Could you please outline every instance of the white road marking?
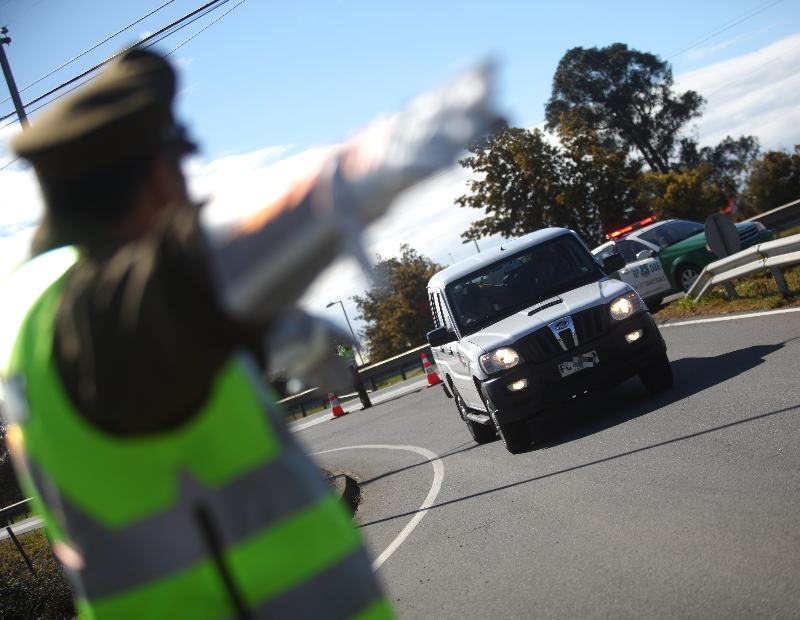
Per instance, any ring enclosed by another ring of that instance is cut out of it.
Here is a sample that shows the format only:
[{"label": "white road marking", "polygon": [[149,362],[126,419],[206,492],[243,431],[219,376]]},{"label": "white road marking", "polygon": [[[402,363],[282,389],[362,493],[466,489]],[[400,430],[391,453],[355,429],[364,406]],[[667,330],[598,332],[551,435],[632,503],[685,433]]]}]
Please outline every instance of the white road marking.
[{"label": "white road marking", "polygon": [[328,413],[327,415],[322,415],[306,421],[299,423],[290,424],[288,429],[292,432],[298,432],[314,426],[321,423],[325,422],[334,418],[332,414]]},{"label": "white road marking", "polygon": [[377,570],[400,546],[416,527],[426,514],[440,492],[444,475],[444,467],[440,457],[431,451],[417,446],[401,445],[373,444],[375,445],[360,445],[336,448],[314,453],[311,456],[352,449],[383,449],[412,451],[424,457],[430,461],[434,470],[434,478],[430,489],[425,499],[414,516],[395,538],[373,562],[373,570]]},{"label": "white road marking", "polygon": [[683,321],[672,323],[658,324],[659,329],[681,326],[717,322],[760,317],[789,313],[800,312],[800,307],[789,308],[766,311],[735,315]]}]

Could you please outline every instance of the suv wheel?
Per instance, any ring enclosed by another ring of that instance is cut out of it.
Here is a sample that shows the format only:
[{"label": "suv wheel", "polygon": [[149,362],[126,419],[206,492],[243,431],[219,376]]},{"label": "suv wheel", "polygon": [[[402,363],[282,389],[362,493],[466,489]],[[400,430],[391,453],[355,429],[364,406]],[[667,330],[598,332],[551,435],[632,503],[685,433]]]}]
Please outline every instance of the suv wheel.
[{"label": "suv wheel", "polygon": [[496,440],[496,432],[493,425],[483,425],[468,419],[466,416],[468,409],[459,392],[451,385],[456,406],[460,416],[465,423],[473,438],[478,444],[484,444]]},{"label": "suv wheel", "polygon": [[498,425],[500,436],[504,443],[506,448],[510,453],[515,454],[524,452],[531,447],[531,437],[526,421],[521,421]]},{"label": "suv wheel", "polygon": [[671,366],[665,351],[657,360],[649,364],[639,372],[639,377],[646,389],[652,393],[656,393],[672,387],[673,383],[673,376]]},{"label": "suv wheel", "polygon": [[685,263],[677,270],[676,279],[678,284],[684,292],[687,292],[696,279],[698,278],[701,271],[699,267],[691,263]]}]

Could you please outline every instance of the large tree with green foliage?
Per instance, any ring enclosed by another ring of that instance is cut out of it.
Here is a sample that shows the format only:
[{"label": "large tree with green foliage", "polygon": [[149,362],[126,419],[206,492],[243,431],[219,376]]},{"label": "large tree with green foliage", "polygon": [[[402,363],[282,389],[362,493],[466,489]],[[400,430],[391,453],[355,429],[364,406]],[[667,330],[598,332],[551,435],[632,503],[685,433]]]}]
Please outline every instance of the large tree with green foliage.
[{"label": "large tree with green foliage", "polygon": [[652,171],[666,172],[671,169],[681,130],[693,119],[700,115],[703,99],[697,92],[689,90],[682,93],[674,93],[672,71],[669,64],[652,54],[631,49],[621,43],[615,43],[606,47],[572,48],[560,60],[553,79],[552,93],[545,109],[548,129],[559,129],[567,113],[577,115],[586,127],[596,132],[605,145],[616,150],[637,151]]},{"label": "large tree with green foliage", "polygon": [[360,314],[359,318],[367,323],[363,331],[367,340],[370,359],[374,361],[385,359],[411,348],[425,343],[426,333],[432,329],[432,321],[426,288],[427,282],[441,267],[406,244],[402,244],[400,257],[379,258],[375,268],[376,282],[364,296],[354,296]]},{"label": "large tree with green foliage", "polygon": [[486,215],[475,221],[462,236],[468,240],[499,233],[506,237],[518,236],[543,227],[560,226],[572,228],[590,242],[600,242],[605,231],[615,228],[641,214],[636,198],[635,180],[640,172],[640,163],[627,158],[623,152],[606,148],[595,132],[584,127],[580,120],[574,117],[559,128],[560,147],[538,129],[510,128],[472,149],[471,154],[460,162],[463,166],[477,173],[469,184],[469,193],[455,200],[459,206],[481,209]]},{"label": "large tree with green foliage", "polygon": [[768,151],[760,159],[756,161],[749,177],[745,193],[745,200],[748,207],[754,213],[759,213],[772,209],[800,198],[800,145],[795,145],[793,153],[782,151]]},{"label": "large tree with green foliage", "polygon": [[457,199],[457,205],[484,210],[485,215],[462,234],[468,240],[499,233],[510,238],[546,226],[570,227],[590,242],[600,243],[605,233],[648,214],[700,220],[726,206],[730,199],[739,195],[759,153],[758,141],[751,136],[727,137],[715,146],[700,147],[694,139],[684,134],[689,122],[699,116],[704,99],[694,91],[674,92],[670,65],[656,56],[617,43],[603,48],[572,48],[563,56],[554,75],[552,95],[545,108],[549,134],[512,127],[473,147],[461,164],[475,173],[467,194]]}]

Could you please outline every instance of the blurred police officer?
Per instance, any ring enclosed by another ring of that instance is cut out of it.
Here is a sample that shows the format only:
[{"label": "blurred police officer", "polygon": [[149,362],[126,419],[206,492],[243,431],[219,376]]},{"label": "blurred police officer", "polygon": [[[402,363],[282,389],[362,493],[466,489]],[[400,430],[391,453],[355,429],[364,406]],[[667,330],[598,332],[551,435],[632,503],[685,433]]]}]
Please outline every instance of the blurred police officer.
[{"label": "blurred police officer", "polygon": [[472,72],[439,94],[428,95],[341,146],[277,200],[239,215],[222,229],[207,225],[188,196],[180,162],[195,147],[171,114],[176,78],[168,63],[155,53],[138,49],[125,54],[90,84],[53,106],[12,143],[17,153],[33,163],[47,207],[35,237],[34,255],[5,286],[0,352],[6,399],[13,422],[8,438],[28,491],[36,494],[57,556],[70,570],[79,610],[88,618],[383,618],[391,615],[355,529],[311,462],[291,438],[256,369],[265,334],[337,253],[346,220],[362,226],[383,214],[397,193],[454,160],[461,148],[494,122],[486,72]]}]

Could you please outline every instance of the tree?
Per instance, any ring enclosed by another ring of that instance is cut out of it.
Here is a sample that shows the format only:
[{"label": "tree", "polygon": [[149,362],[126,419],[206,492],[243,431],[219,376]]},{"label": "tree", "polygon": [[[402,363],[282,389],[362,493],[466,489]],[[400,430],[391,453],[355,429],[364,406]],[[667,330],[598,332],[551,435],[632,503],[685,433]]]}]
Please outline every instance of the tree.
[{"label": "tree", "polygon": [[0,404],[0,508],[17,502],[23,499],[22,493],[18,485],[9,453],[6,444],[6,432],[7,428],[4,416],[2,404]]},{"label": "tree", "polygon": [[379,257],[375,268],[377,283],[363,296],[355,296],[354,300],[360,313],[359,318],[367,323],[364,332],[367,340],[370,359],[376,361],[388,358],[408,349],[425,343],[426,333],[432,329],[432,318],[426,290],[427,282],[442,267],[414,250],[408,244],[402,244],[400,256],[386,259]]},{"label": "tree", "polygon": [[709,168],[708,174],[712,180],[724,190],[729,198],[739,194],[746,182],[748,176],[759,155],[760,149],[758,139],[753,136],[740,136],[737,140],[727,135],[720,143],[713,147],[708,146],[700,148],[694,140],[686,139],[681,140],[679,167],[684,170],[695,168],[705,163]]},{"label": "tree", "polygon": [[555,211],[558,207],[558,197],[563,191],[564,163],[558,148],[549,143],[542,132],[537,129],[508,128],[485,143],[471,147],[472,154],[459,162],[462,166],[478,173],[468,185],[469,193],[457,198],[456,205],[484,210],[486,216],[474,222],[462,236],[467,239],[475,239],[499,233],[505,237],[519,236],[543,226],[558,225],[564,219]]},{"label": "tree", "polygon": [[692,169],[663,172],[651,171],[644,173],[638,182],[641,201],[660,219],[677,218],[703,221],[710,214],[718,211],[726,205],[728,198],[725,188],[714,180],[712,166],[705,161]]},{"label": "tree", "polygon": [[747,205],[755,213],[760,213],[772,209],[800,198],[800,145],[794,145],[794,153],[789,153],[785,151],[768,151],[754,165],[748,180],[745,195]]},{"label": "tree", "polygon": [[545,110],[548,129],[559,129],[566,113],[577,114],[586,127],[593,130],[607,147],[628,151],[636,149],[652,171],[665,172],[670,170],[680,131],[692,119],[698,117],[704,100],[697,92],[689,90],[682,93],[673,93],[673,76],[669,64],[652,54],[630,49],[621,42],[602,48],[573,48],[567,51],[560,61],[553,79],[552,93]]},{"label": "tree", "polygon": [[541,131],[511,128],[472,148],[472,154],[461,161],[461,165],[477,173],[469,185],[469,192],[455,200],[459,206],[481,209],[487,214],[472,224],[462,236],[468,240],[499,233],[505,237],[518,236],[543,227],[561,226],[573,229],[590,242],[599,243],[604,233],[640,215],[634,182],[640,171],[639,163],[628,159],[623,152],[608,149],[594,131],[586,128],[578,117],[572,116],[559,128],[562,147],[552,144]]}]

